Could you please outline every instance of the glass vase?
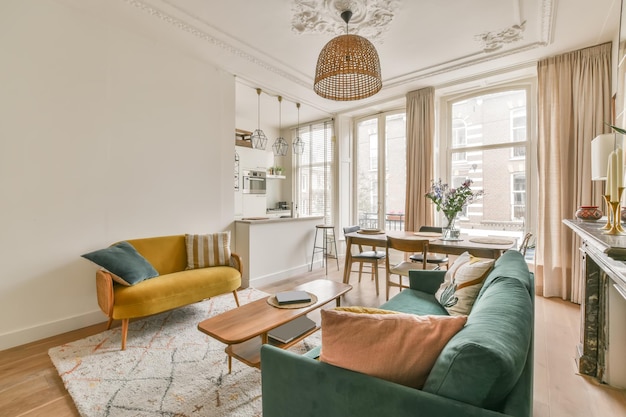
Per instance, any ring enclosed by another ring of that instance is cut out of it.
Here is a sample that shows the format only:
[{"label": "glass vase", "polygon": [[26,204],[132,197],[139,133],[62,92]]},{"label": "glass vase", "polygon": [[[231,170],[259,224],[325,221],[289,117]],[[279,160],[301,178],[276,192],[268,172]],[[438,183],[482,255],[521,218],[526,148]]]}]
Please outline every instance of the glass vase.
[{"label": "glass vase", "polygon": [[459,213],[455,213],[449,216],[446,216],[447,222],[447,226],[443,227],[442,231],[443,233],[442,240],[460,240],[460,229],[457,228],[456,224],[457,214]]}]

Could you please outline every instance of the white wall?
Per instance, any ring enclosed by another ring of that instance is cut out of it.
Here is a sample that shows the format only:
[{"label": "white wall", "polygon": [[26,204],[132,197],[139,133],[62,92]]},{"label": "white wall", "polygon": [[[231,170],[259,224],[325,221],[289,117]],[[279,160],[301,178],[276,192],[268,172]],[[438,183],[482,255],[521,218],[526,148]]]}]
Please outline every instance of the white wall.
[{"label": "white wall", "polygon": [[190,56],[170,49],[163,44],[51,0],[3,0],[0,4],[0,47],[3,56],[0,68],[0,254],[0,350],[105,320],[96,303],[95,276],[96,267],[79,255],[130,238],[232,229],[233,205],[233,144],[234,118],[234,77]]}]

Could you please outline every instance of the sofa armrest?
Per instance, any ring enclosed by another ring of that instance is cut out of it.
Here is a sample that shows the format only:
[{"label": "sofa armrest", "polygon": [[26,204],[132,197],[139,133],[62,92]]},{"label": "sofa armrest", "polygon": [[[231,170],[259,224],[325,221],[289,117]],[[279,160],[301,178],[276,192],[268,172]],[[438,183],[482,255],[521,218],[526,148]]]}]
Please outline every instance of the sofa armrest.
[{"label": "sofa armrest", "polygon": [[113,280],[111,274],[107,271],[101,269],[96,272],[96,278],[97,300],[102,311],[111,319],[113,315],[114,297]]},{"label": "sofa armrest", "polygon": [[445,417],[474,416],[494,417],[505,415],[493,411],[487,410],[373,377],[334,366],[269,345],[263,345],[261,350],[262,372],[262,404],[264,417],[320,416],[333,417],[357,416],[362,417],[392,416],[397,417],[441,416]]},{"label": "sofa armrest", "polygon": [[235,253],[231,253],[231,255],[229,263],[230,266],[236,269],[243,275],[243,265],[241,259],[239,255]]},{"label": "sofa armrest", "polygon": [[444,280],[446,272],[445,270],[409,270],[410,289],[418,290],[430,294],[435,294]]}]

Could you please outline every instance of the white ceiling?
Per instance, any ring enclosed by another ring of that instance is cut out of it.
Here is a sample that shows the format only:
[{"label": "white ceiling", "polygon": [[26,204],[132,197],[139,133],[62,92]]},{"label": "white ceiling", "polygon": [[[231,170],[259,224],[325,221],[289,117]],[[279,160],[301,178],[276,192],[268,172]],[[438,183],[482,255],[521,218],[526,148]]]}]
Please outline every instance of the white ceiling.
[{"label": "white ceiling", "polygon": [[[301,102],[300,118],[302,122],[322,119],[336,113],[354,114],[372,109],[383,109],[390,100],[402,103],[407,92],[428,86],[452,90],[461,85],[488,85],[509,77],[533,73],[537,59],[613,40],[619,27],[621,0],[287,0],[58,0],[73,6],[114,19],[116,23],[140,32],[219,66],[237,77],[237,120],[257,120],[257,86],[263,89],[261,105],[261,127],[278,125],[277,95],[283,95],[282,126],[296,125],[296,102]],[[298,33],[293,27],[295,16],[305,15],[340,31],[346,30],[338,14],[347,5],[366,14],[355,14],[349,31],[368,37],[379,51],[384,88],[372,98],[353,102],[336,102],[316,96],[312,88],[317,58],[320,50],[334,35],[330,33]],[[496,50],[487,52],[481,34],[495,41]],[[384,16],[385,26],[376,26],[377,17]],[[236,127],[252,130],[256,125]]]}]

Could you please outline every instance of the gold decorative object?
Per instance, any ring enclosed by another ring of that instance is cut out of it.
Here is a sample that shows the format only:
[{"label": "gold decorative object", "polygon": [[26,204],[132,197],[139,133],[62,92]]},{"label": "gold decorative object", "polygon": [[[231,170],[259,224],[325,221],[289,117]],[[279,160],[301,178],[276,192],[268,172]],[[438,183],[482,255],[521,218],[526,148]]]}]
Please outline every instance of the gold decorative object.
[{"label": "gold decorative object", "polygon": [[339,101],[347,101],[364,99],[377,93],[382,87],[380,62],[377,51],[371,42],[361,36],[348,34],[348,23],[353,14],[349,9],[341,13],[341,17],[346,23],[346,34],[338,36],[327,43],[321,51],[318,58],[314,83],[314,91],[323,98]]},{"label": "gold decorative object", "polygon": [[610,207],[612,214],[612,221],[611,228],[607,231],[603,232],[603,234],[612,235],[620,235],[624,234],[624,230],[621,224],[621,208],[620,204],[622,195],[625,187],[618,187],[618,197],[617,201],[610,201]]}]

